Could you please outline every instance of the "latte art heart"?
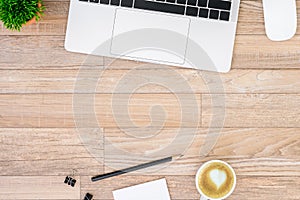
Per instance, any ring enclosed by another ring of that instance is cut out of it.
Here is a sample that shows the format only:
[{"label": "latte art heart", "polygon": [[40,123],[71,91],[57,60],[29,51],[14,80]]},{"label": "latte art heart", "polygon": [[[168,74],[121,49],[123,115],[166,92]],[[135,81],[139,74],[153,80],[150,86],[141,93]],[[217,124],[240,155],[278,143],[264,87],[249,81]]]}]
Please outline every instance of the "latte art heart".
[{"label": "latte art heart", "polygon": [[235,176],[234,172],[227,164],[220,161],[214,161],[204,164],[201,169],[200,167],[201,170],[199,170],[199,174],[197,174],[196,178],[198,178],[198,186],[200,191],[210,199],[223,199],[231,192],[235,185]]},{"label": "latte art heart", "polygon": [[217,186],[218,190],[222,184],[226,181],[227,177],[225,172],[221,170],[217,169],[212,169],[214,170],[210,171],[209,176],[210,174],[211,181]]}]

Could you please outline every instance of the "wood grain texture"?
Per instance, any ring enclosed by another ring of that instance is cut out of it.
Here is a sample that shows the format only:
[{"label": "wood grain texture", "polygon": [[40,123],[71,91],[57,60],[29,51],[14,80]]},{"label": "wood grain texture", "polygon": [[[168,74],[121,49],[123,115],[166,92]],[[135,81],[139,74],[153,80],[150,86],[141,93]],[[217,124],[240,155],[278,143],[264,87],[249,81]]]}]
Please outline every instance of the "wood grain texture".
[{"label": "wood grain texture", "polygon": [[[138,174],[142,174],[149,173],[159,175],[191,175],[195,174],[199,166],[207,160],[218,159],[224,160],[232,164],[238,175],[251,176],[262,176],[266,175],[273,176],[300,176],[300,129],[296,128],[236,128],[212,129],[208,128],[194,129],[163,129],[156,132],[150,128],[148,134],[142,135],[137,135],[135,129],[126,129],[124,130],[105,128],[105,143],[104,148],[106,153],[105,158],[106,163],[105,168],[106,172],[131,166],[142,163],[144,155],[155,154],[157,151],[162,153],[153,157],[157,159],[164,156],[176,155],[184,153],[182,157],[177,159],[169,165],[163,165],[140,171]],[[210,138],[214,138],[213,135],[218,135],[217,139],[211,148],[213,148],[205,158],[202,153],[204,147],[203,146]],[[114,154],[108,151],[110,148],[110,143],[124,152],[130,152],[130,154],[126,153],[122,154]],[[179,138],[180,144],[170,144],[175,138]],[[135,154],[141,155],[139,160],[135,158]],[[165,149],[171,145],[175,146],[170,150]],[[188,136],[192,136],[192,139]]]},{"label": "wood grain texture", "polygon": [[[87,69],[83,71],[88,74],[99,73],[99,81],[96,85],[97,88],[96,93],[129,93],[125,90],[119,91],[114,88],[126,78],[128,84],[135,85],[139,85],[142,79],[149,84],[142,85],[133,93],[173,93],[169,88],[163,87],[149,78],[152,75],[159,75],[162,81],[166,77],[170,71],[183,77],[174,81],[173,85],[182,85],[187,82],[190,87],[190,92],[184,87],[174,87],[170,88],[177,93],[231,93],[278,93],[291,94],[300,93],[300,82],[299,78],[300,74],[299,70],[233,70],[225,74],[219,74],[213,77],[213,73],[200,71],[191,69],[180,69],[176,68],[170,69],[135,70],[121,70],[108,68],[104,69],[99,68],[97,69]],[[0,70],[0,93],[5,94],[12,94],[16,93],[20,94],[27,93],[31,94],[48,93],[75,93],[74,87],[76,82],[78,83],[78,76],[79,70],[71,70]],[[85,93],[85,90],[76,90],[76,93]],[[136,78],[138,75],[139,79]]]},{"label": "wood grain texture", "polygon": [[[82,54],[67,52],[64,48],[64,36],[0,36],[0,41],[1,45],[0,54],[5,55],[0,61],[0,69],[75,69],[79,69],[82,65],[97,66],[109,65],[116,68],[130,69],[134,66],[136,66],[136,62],[122,61],[115,64],[111,64],[113,59],[93,56],[91,61],[85,61],[90,56]],[[232,67],[234,69],[258,69],[279,68],[295,69],[299,68],[300,54],[300,36],[298,35],[288,41],[275,43],[269,40],[263,35],[257,35],[253,36],[245,35],[238,35],[236,39]],[[164,68],[164,65],[147,64],[148,68],[153,69],[153,67],[160,68]],[[47,53],[51,48],[51,54]],[[39,51],[35,51],[38,47]]]},{"label": "wood grain texture", "polygon": [[244,94],[208,95],[202,95],[202,126],[209,127],[220,127],[215,121],[223,121],[222,125],[225,127],[299,127],[300,121],[299,115],[300,113],[299,106],[300,108],[300,96],[297,94],[293,94],[286,96],[286,94]]},{"label": "wood grain texture", "polygon": [[[0,129],[0,176],[4,176],[43,175],[80,175],[85,174],[98,173],[103,170],[104,154],[102,142],[103,142],[103,138],[98,138],[97,147],[95,144],[96,141],[92,141],[84,143],[82,137],[85,135],[80,136],[76,129],[51,129],[22,128],[18,129]],[[97,154],[91,155],[84,144],[89,144],[93,146]],[[87,137],[92,133],[86,132]],[[101,129],[95,131],[102,133]],[[0,183],[2,182],[0,177]]]},{"label": "wood grain texture", "polygon": [[28,200],[35,199],[80,199],[80,176],[73,176],[76,180],[75,188],[65,184],[64,183],[65,176],[6,176],[0,176],[0,199],[19,199],[23,200],[28,199]]},{"label": "wood grain texture", "polygon": [[[159,175],[193,175],[201,163],[207,160],[216,159],[221,159],[230,162],[236,170],[239,175],[257,175],[300,176],[300,168],[299,129],[291,128],[287,128],[275,129],[277,128],[263,129],[256,128],[248,129],[225,129],[220,132],[221,136],[208,156],[204,158],[200,156],[200,151],[206,139],[209,129],[199,129],[195,132],[191,129],[186,128],[178,135],[178,129],[164,129],[151,138],[146,139],[133,138],[132,130],[125,135],[120,129],[105,129],[105,133],[106,141],[109,141],[117,147],[125,151],[142,154],[156,150],[168,145],[174,137],[180,137],[182,142],[174,147],[179,148],[184,147],[184,156],[174,162],[170,165],[164,165],[145,170],[139,172],[143,174],[147,172]],[[114,155],[109,152],[106,145],[102,148],[101,143],[87,143],[94,149],[98,149],[98,157],[94,159],[95,154],[91,155],[87,150],[75,129],[27,129],[23,128],[21,129],[0,129],[1,137],[1,175],[62,175],[67,174],[94,175],[103,172],[102,167],[105,159],[105,171],[107,172],[112,170],[111,166],[118,167],[113,169],[120,169],[140,163],[140,160],[135,161],[130,158],[120,154]],[[188,142],[186,147],[186,138],[187,134],[194,135],[193,140]],[[165,152],[166,156],[173,155],[175,151]],[[6,152],[14,152],[9,155]],[[104,159],[103,152],[106,152]],[[219,130],[215,129],[213,133]]]},{"label": "wood grain texture", "polygon": [[[60,69],[79,68],[84,62],[88,56],[83,54],[79,54],[67,52],[64,48],[64,36],[0,36],[0,40],[1,46],[0,53],[7,56],[2,56],[0,62],[0,69]],[[94,56],[92,60],[90,60],[89,64],[95,66],[99,66],[103,65],[103,58]]]},{"label": "wood grain texture", "polygon": [[[184,115],[180,112],[194,109],[203,110],[201,118],[203,127],[217,127],[222,125],[224,120],[224,127],[299,127],[299,116],[300,96],[297,94],[249,94],[203,95],[201,104],[200,94],[193,95],[183,94],[179,98],[172,94],[135,94],[130,96],[125,94],[114,95],[108,94],[96,94],[94,103],[96,115],[101,127],[115,127],[119,126],[123,127],[144,126],[162,126],[162,121],[165,127],[184,127],[196,125],[192,118],[188,118],[180,119]],[[6,127],[74,127],[74,120],[72,102],[73,96],[70,94],[23,94],[21,95],[0,95],[0,102],[1,116],[0,127]],[[196,106],[190,98],[195,98],[198,102]],[[123,105],[128,105],[128,110],[120,109]],[[81,109],[80,105],[74,105],[74,108]],[[93,103],[88,101],[85,105],[89,105]],[[153,114],[151,109],[156,109]],[[83,101],[86,95],[82,95]],[[84,113],[78,115],[86,116]]]},{"label": "wood grain texture", "polygon": [[[189,120],[192,118],[187,118],[188,112],[182,121],[181,119],[182,112],[192,111],[198,109],[198,115],[200,115],[201,103],[201,97],[197,94],[193,95],[179,94],[180,102],[174,94],[153,94],[145,95],[141,94],[127,95],[127,94],[116,96],[109,94],[97,94],[94,99],[95,104],[85,99],[87,95],[82,94],[79,101],[87,101],[84,105],[95,105],[95,113],[100,127],[115,127],[119,126],[123,127],[144,126],[164,126],[168,127],[181,125],[186,126],[192,125],[197,126],[197,121]],[[76,104],[72,105],[73,101],[73,94],[22,94],[20,95],[0,95],[0,104],[1,116],[0,127],[40,127],[66,128],[75,127],[74,115],[86,118],[90,112],[85,113],[85,106]],[[72,108],[82,110],[75,113]],[[128,109],[119,109],[128,105]],[[199,120],[200,116],[196,116]],[[190,99],[192,97],[196,100]]]}]

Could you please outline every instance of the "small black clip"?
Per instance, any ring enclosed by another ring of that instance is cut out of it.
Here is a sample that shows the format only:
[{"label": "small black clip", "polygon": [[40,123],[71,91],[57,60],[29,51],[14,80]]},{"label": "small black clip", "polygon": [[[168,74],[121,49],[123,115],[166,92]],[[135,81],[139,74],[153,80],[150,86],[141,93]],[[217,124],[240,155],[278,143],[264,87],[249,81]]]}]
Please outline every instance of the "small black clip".
[{"label": "small black clip", "polygon": [[87,193],[84,198],[84,200],[92,200],[93,197],[94,196],[89,193]]},{"label": "small black clip", "polygon": [[70,177],[66,176],[65,180],[64,181],[64,182],[66,185],[69,181]]},{"label": "small black clip", "polygon": [[73,188],[75,186],[76,180],[71,177],[67,176],[66,177],[64,181],[64,183],[72,186]]}]

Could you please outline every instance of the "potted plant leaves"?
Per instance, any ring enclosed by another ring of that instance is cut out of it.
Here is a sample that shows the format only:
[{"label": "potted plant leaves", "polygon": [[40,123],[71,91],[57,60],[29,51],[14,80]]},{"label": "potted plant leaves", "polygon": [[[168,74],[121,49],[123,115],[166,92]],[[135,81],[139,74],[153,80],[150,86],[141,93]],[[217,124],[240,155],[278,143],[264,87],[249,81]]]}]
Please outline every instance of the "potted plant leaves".
[{"label": "potted plant leaves", "polygon": [[3,23],[6,28],[12,30],[16,30],[20,31],[23,25],[28,25],[40,20],[41,15],[42,15],[45,8],[43,4],[42,0],[0,0],[0,19]]}]

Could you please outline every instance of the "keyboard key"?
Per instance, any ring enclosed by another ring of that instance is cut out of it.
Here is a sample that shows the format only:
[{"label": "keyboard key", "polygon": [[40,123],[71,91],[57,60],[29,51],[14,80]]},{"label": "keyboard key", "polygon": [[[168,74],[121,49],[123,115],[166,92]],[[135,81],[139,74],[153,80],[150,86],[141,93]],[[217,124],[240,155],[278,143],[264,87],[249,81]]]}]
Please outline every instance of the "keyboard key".
[{"label": "keyboard key", "polygon": [[133,0],[122,0],[121,2],[121,6],[124,7],[132,7],[133,5]]},{"label": "keyboard key", "polygon": [[197,0],[188,0],[187,3],[189,5],[196,6],[197,2]]},{"label": "keyboard key", "polygon": [[207,1],[209,0],[198,0],[198,6],[201,7],[207,7]]},{"label": "keyboard key", "polygon": [[219,11],[217,10],[210,10],[209,18],[212,19],[218,19],[219,17]]},{"label": "keyboard key", "polygon": [[229,21],[230,13],[225,11],[221,11],[220,16],[220,20]]},{"label": "keyboard key", "polygon": [[81,1],[96,3],[105,4],[109,4],[115,6],[120,6],[124,7],[141,9],[161,12],[177,14],[191,16],[199,16],[200,18],[204,18],[215,19],[225,21],[229,21],[230,17],[231,1],[227,0],[78,0]]},{"label": "keyboard key", "polygon": [[142,0],[136,0],[134,6],[134,8],[150,10],[155,11],[170,13],[179,14],[184,15],[185,7],[186,6],[183,6],[172,4],[161,3],[148,1]]},{"label": "keyboard key", "polygon": [[199,13],[199,17],[206,18],[208,18],[208,14],[209,10],[204,8],[200,8]]},{"label": "keyboard key", "polygon": [[120,4],[120,0],[111,0],[111,4],[110,2],[111,5],[119,6]]},{"label": "keyboard key", "polygon": [[231,2],[227,1],[217,0],[210,0],[208,6],[210,8],[219,9],[226,10],[230,10],[231,8]]},{"label": "keyboard key", "polygon": [[177,3],[180,4],[186,4],[186,0],[177,0]]},{"label": "keyboard key", "polygon": [[191,16],[197,16],[198,14],[198,8],[194,7],[187,7],[186,10],[186,15]]},{"label": "keyboard key", "polygon": [[109,4],[109,0],[100,0],[100,4]]}]

